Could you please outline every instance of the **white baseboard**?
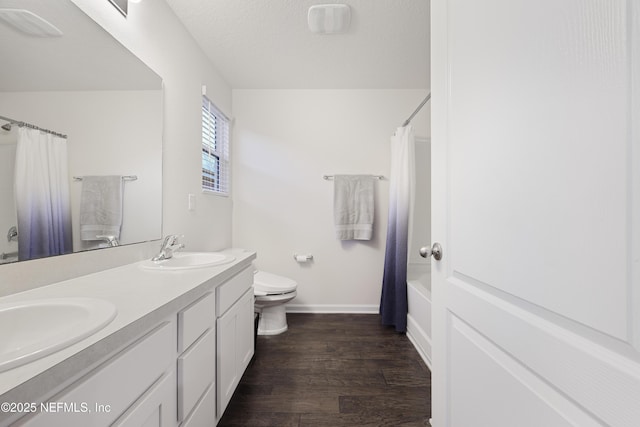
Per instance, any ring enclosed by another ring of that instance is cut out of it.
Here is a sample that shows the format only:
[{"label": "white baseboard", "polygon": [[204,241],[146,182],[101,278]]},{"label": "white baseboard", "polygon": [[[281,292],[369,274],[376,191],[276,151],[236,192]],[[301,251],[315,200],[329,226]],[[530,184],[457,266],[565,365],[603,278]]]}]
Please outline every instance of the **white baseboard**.
[{"label": "white baseboard", "polygon": [[407,331],[406,335],[430,370],[432,369],[431,360],[431,339],[410,315],[407,318]]},{"label": "white baseboard", "polygon": [[368,314],[378,314],[379,310],[379,305],[354,305],[332,304],[320,304],[316,305],[296,304],[286,304],[286,312],[291,313],[345,313]]}]

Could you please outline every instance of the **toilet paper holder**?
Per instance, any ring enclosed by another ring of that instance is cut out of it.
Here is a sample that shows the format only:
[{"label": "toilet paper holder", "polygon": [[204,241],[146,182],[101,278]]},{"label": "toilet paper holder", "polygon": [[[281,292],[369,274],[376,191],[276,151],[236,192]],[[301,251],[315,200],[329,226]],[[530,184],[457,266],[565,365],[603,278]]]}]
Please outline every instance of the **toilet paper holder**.
[{"label": "toilet paper holder", "polygon": [[309,254],[294,254],[293,257],[295,261],[301,263],[308,262],[313,260],[313,255]]}]

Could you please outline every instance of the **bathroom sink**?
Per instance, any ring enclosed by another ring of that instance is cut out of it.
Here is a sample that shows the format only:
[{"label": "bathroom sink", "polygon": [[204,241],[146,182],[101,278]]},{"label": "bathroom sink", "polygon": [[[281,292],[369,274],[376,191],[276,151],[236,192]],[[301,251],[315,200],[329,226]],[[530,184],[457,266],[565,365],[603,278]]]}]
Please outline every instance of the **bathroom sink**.
[{"label": "bathroom sink", "polygon": [[234,261],[235,257],[228,254],[217,252],[177,252],[169,259],[155,262],[150,260],[145,261],[140,264],[142,268],[154,270],[178,270],[202,268],[220,265]]},{"label": "bathroom sink", "polygon": [[116,307],[108,301],[90,298],[52,298],[45,299],[20,301],[0,304],[0,323],[3,327],[0,336],[0,372],[8,370],[46,356],[69,346],[89,336],[103,328],[115,318],[117,311]]}]

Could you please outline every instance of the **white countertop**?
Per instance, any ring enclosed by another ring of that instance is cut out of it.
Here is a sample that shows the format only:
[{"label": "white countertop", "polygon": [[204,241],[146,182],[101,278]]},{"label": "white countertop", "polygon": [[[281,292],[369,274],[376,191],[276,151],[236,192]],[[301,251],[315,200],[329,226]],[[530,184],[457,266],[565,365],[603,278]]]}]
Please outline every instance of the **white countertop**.
[{"label": "white countertop", "polygon": [[[82,376],[102,362],[111,354],[199,297],[207,291],[218,286],[248,266],[256,256],[255,252],[244,252],[233,250],[234,261],[226,264],[204,268],[175,271],[158,271],[143,269],[138,262],[0,298],[0,303],[48,298],[80,297],[99,298],[113,303],[117,308],[117,314],[113,321],[102,329],[79,342],[45,357],[7,371],[0,373],[0,402],[36,402]],[[13,414],[0,413],[0,423]],[[2,329],[10,325],[0,325]]]}]

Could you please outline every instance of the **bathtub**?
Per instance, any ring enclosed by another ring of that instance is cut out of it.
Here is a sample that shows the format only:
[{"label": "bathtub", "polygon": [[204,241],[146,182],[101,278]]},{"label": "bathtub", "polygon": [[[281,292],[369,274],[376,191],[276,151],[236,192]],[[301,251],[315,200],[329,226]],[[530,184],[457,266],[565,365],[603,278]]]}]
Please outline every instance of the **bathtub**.
[{"label": "bathtub", "polygon": [[407,273],[407,291],[408,305],[407,328],[407,336],[414,346],[426,364],[431,370],[431,282],[429,264],[409,263]]}]

